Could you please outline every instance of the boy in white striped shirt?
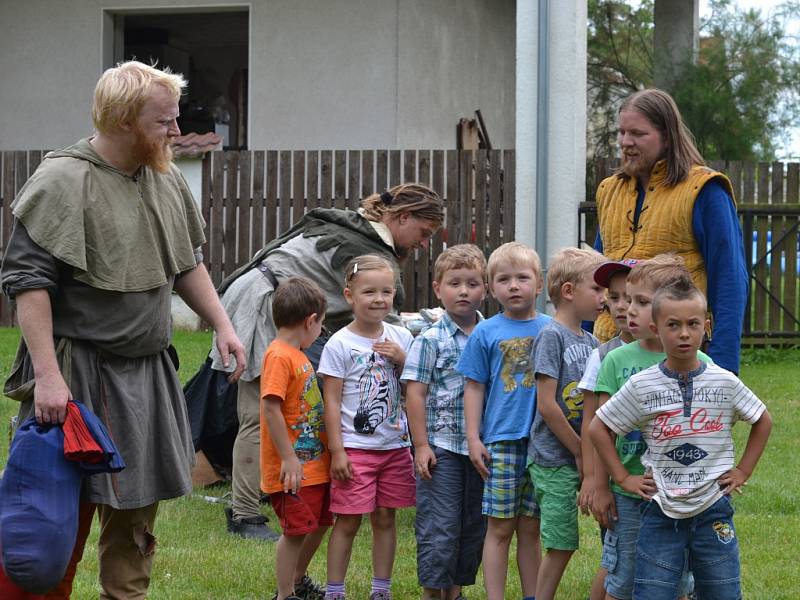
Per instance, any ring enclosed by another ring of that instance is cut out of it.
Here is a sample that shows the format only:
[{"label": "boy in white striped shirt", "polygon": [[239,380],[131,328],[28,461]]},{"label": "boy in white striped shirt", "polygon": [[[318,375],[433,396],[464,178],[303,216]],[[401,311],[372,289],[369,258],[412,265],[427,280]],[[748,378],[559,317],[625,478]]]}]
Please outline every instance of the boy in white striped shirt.
[{"label": "boy in white striped shirt", "polygon": [[[753,472],[769,437],[772,421],[763,403],[732,373],[717,366],[704,364],[696,358],[706,324],[706,299],[698,289],[681,281],[658,290],[653,299],[651,326],[661,339],[667,360],[634,375],[598,412],[590,427],[592,441],[613,479],[625,490],[636,491],[649,503],[643,507],[638,541],[633,598],[655,600],[675,598],[687,550],[698,598],[741,598],[738,543],[732,519],[731,492],[740,492]],[[642,476],[629,475],[614,449],[613,434],[622,435],[638,427],[648,447],[641,461],[648,471]],[[734,466],[735,456],[731,428],[738,419],[752,424],[747,446],[738,464]]]}]

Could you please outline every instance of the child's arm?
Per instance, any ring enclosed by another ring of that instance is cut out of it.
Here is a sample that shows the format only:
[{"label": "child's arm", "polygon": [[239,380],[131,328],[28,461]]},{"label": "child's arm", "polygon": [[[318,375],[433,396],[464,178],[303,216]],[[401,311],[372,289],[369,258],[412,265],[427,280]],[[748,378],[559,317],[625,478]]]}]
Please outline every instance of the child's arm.
[{"label": "child's arm", "polygon": [[387,339],[373,344],[373,349],[381,355],[391,360],[396,366],[399,373],[401,373],[404,367],[406,357],[406,353],[402,346],[396,342]]},{"label": "child's arm", "polygon": [[579,473],[582,472],[582,463],[581,442],[579,437],[572,428],[556,400],[556,395],[558,380],[542,374],[537,374],[536,387],[537,409],[548,427],[556,437],[575,457]]},{"label": "child's arm", "polygon": [[428,388],[428,384],[412,380],[408,380],[406,384],[406,409],[409,427],[414,445],[414,458],[416,470],[423,479],[431,479],[431,471],[437,461],[428,441],[426,425],[425,404]]},{"label": "child's arm", "polygon": [[324,420],[328,439],[328,446],[331,456],[331,478],[338,480],[348,480],[352,478],[352,467],[343,445],[341,430],[341,399],[343,384],[343,379],[329,375],[325,375],[323,381]]},{"label": "child's arm", "polygon": [[744,452],[737,466],[721,476],[718,481],[725,494],[730,494],[734,491],[741,493],[743,487],[752,474],[764,450],[772,428],[772,419],[766,408],[758,421],[752,425]]},{"label": "child's arm", "polygon": [[[601,527],[608,529],[613,527],[613,522],[618,519],[614,497],[609,486],[609,476],[605,466],[598,456],[593,443],[589,427],[595,418],[596,410],[609,399],[609,395],[603,392],[593,395],[595,400],[592,419],[587,419],[586,408],[584,408],[584,418],[582,426],[585,430],[586,440],[592,443],[592,457],[594,485],[595,487],[592,499],[592,512]],[[613,445],[615,439],[614,432],[609,432],[610,437]],[[583,405],[586,407],[586,398]]]},{"label": "child's arm", "polygon": [[614,446],[613,433],[600,418],[595,417],[589,427],[591,437],[600,459],[614,480],[626,491],[637,494],[645,500],[650,500],[657,490],[651,474],[646,474],[642,476],[633,476],[623,466]]},{"label": "child's arm", "polygon": [[469,378],[465,378],[464,401],[465,424],[469,454],[471,462],[483,480],[487,480],[489,473],[487,466],[491,458],[488,451],[480,438],[480,428],[483,410],[485,385]]},{"label": "child's arm", "polygon": [[596,411],[597,405],[596,397],[593,392],[584,389],[583,394],[583,413],[580,438],[583,470],[581,488],[578,500],[578,504],[582,513],[587,515],[590,513],[594,494],[594,449],[591,443],[589,432],[589,424],[593,418]]},{"label": "child's arm", "polygon": [[295,494],[301,487],[303,476],[303,468],[294,450],[286,429],[286,423],[281,408],[282,399],[278,396],[268,395],[262,399],[262,407],[272,442],[281,458],[280,475],[280,480],[283,484],[283,492]]}]

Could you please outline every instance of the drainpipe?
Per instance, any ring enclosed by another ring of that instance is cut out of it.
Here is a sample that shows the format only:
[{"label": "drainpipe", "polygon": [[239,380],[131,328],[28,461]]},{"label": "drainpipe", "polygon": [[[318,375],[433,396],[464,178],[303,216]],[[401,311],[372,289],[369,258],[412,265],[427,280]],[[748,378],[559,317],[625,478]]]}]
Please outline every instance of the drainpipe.
[{"label": "drainpipe", "polygon": [[537,9],[535,0],[517,0],[516,5],[516,86],[515,109],[516,115],[515,128],[516,168],[516,223],[514,239],[531,247],[535,244],[536,195],[537,167],[536,161],[537,125],[536,100],[537,86],[537,31],[536,27]]},{"label": "drainpipe", "polygon": [[[547,194],[548,142],[547,138],[549,54],[549,0],[517,0],[516,18],[516,121],[515,134],[516,160],[516,222],[515,239],[537,250],[545,269],[547,258]],[[544,311],[546,303],[546,293],[539,296],[537,310]]]},{"label": "drainpipe", "polygon": [[[549,0],[539,0],[538,5],[537,102],[536,179],[535,232],[535,248],[540,257],[542,264],[543,276],[546,280],[548,260],[547,241],[548,215],[547,205],[548,201],[549,137],[548,139],[549,101]],[[544,312],[547,304],[547,295],[544,290],[537,298],[537,311]]]}]

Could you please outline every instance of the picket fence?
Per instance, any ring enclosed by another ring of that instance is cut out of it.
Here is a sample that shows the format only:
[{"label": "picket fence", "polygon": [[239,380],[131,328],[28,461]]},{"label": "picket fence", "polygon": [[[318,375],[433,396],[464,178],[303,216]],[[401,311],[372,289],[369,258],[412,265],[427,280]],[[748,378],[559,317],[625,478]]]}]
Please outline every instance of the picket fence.
[{"label": "picket fence", "polygon": [[[404,309],[410,311],[438,305],[430,286],[434,261],[446,246],[467,242],[477,243],[487,255],[497,246],[514,238],[514,150],[321,150],[267,150],[263,151],[217,151],[208,153],[203,160],[201,206],[207,228],[204,258],[215,286],[267,243],[288,229],[308,211],[317,207],[358,208],[363,198],[403,182],[419,182],[431,186],[446,201],[445,227],[434,236],[428,248],[420,249],[406,263],[403,277],[406,301]],[[44,151],[7,151],[0,153],[0,253],[4,250],[11,231],[10,203],[42,160]],[[4,297],[0,304],[0,325],[12,325],[15,317]],[[488,315],[497,311],[497,304],[488,299],[484,308]]]},{"label": "picket fence", "polygon": [[[405,264],[406,311],[437,305],[431,286],[433,262],[447,245],[474,241],[488,254],[499,245],[513,239],[515,228],[515,150],[321,150],[212,151],[203,158],[201,206],[207,225],[204,257],[215,285],[315,206],[357,209],[362,199],[402,182],[416,181],[432,186],[446,202],[446,226],[434,236],[428,248],[419,250]],[[733,185],[744,236],[746,259],[750,276],[750,293],[744,326],[743,344],[790,345],[800,343],[800,163],[717,161],[709,165],[728,174]],[[0,255],[5,248],[12,228],[11,201],[42,160],[44,151],[0,151]],[[596,211],[592,194],[598,182],[616,169],[616,159],[597,159],[587,173],[587,201],[577,203],[580,220],[578,243],[593,243],[596,231]],[[14,325],[13,310],[4,298],[0,302],[0,326]],[[487,315],[496,312],[497,305],[489,299],[484,307]]]}]

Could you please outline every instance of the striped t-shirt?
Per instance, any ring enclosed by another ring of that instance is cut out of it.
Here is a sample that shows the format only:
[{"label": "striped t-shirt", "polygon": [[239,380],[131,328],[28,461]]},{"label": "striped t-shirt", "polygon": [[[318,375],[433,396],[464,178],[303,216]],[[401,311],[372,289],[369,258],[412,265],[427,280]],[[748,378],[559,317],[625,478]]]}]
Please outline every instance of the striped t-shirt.
[{"label": "striped t-shirt", "polygon": [[664,513],[671,518],[687,518],[698,514],[716,502],[723,494],[716,479],[734,467],[735,454],[731,428],[738,419],[754,424],[765,410],[765,405],[732,373],[715,365],[702,363],[698,369],[687,374],[669,371],[663,362],[632,376],[614,396],[597,411],[597,416],[619,436],[639,428],[648,447],[641,463],[652,470],[658,492],[655,498]]}]

